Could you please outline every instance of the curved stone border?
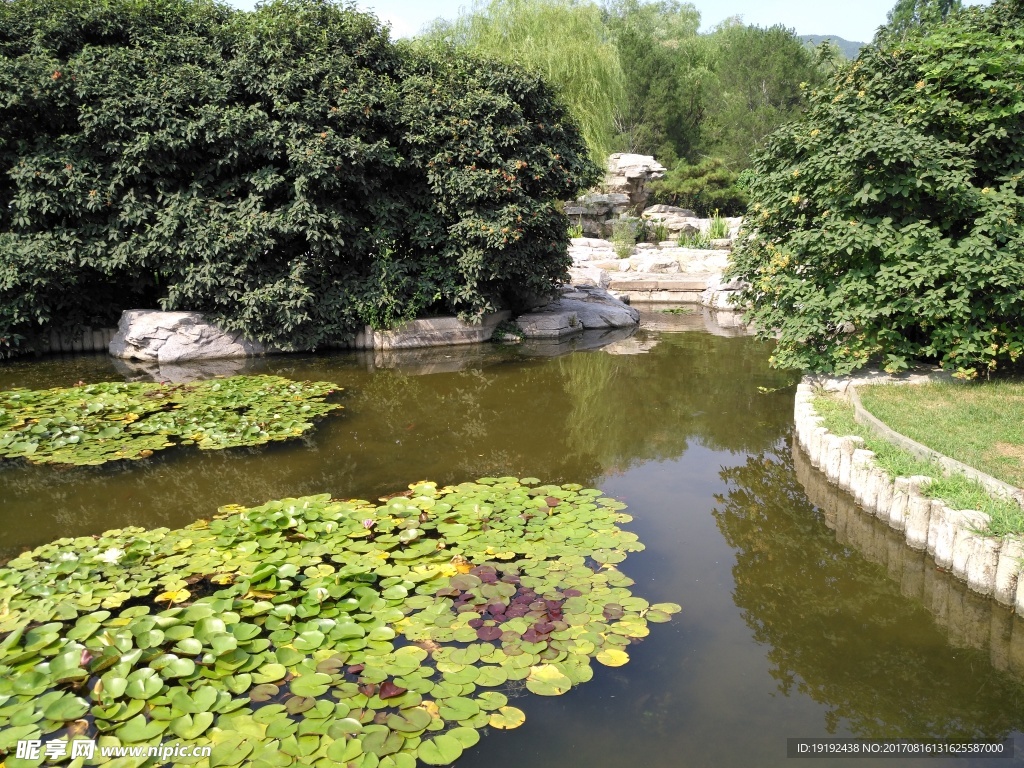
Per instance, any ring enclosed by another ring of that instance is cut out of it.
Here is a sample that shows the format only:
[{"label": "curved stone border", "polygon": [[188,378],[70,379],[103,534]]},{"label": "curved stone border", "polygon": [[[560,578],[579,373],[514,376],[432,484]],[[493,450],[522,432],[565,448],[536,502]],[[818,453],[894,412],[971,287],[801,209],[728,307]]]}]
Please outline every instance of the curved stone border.
[{"label": "curved stone border", "polygon": [[960,474],[983,485],[990,494],[1013,501],[1024,508],[1024,491],[976,469],[944,455],[893,430],[867,410],[863,405],[856,387],[851,383],[846,392],[854,408],[856,421],[890,442],[923,460],[935,461],[948,472]]},{"label": "curved stone border", "polygon": [[902,534],[873,516],[865,515],[850,496],[828,481],[823,474],[812,467],[805,452],[799,449],[794,435],[792,441],[794,467],[797,479],[811,503],[821,511],[823,524],[832,531],[838,544],[854,549],[865,559],[877,565],[880,578],[889,578],[903,596],[914,601],[930,613],[936,627],[954,647],[973,647],[985,654],[995,669],[1010,674],[1020,682],[1024,682],[1024,620],[987,598],[973,592],[950,574],[935,567],[928,553],[907,548]]},{"label": "curved stone border", "polygon": [[814,392],[811,378],[805,376],[797,388],[794,408],[795,430],[798,443],[807,454],[812,464],[823,472],[831,482],[851,493],[864,511],[877,517],[894,529],[903,532],[907,545],[914,549],[927,551],[939,567],[950,571],[978,594],[991,596],[1004,605],[1013,606],[1018,614],[1024,616],[1024,579],[1018,578],[1024,553],[1024,543],[1017,537],[994,538],[977,534],[990,522],[987,514],[972,510],[953,510],[944,501],[926,496],[924,492],[932,480],[926,476],[900,477],[893,479],[874,461],[874,452],[864,449],[861,437],[835,435],[822,425],[823,420],[813,407]]}]

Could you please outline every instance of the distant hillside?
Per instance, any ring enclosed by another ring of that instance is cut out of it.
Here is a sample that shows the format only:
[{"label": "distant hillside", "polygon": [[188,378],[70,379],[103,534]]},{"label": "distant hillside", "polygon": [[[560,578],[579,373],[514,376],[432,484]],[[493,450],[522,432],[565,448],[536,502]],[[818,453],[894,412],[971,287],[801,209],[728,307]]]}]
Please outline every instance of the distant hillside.
[{"label": "distant hillside", "polygon": [[858,55],[859,51],[865,44],[860,42],[849,41],[834,35],[798,35],[798,39],[811,45],[816,46],[826,40],[838,46],[845,57],[852,60]]}]

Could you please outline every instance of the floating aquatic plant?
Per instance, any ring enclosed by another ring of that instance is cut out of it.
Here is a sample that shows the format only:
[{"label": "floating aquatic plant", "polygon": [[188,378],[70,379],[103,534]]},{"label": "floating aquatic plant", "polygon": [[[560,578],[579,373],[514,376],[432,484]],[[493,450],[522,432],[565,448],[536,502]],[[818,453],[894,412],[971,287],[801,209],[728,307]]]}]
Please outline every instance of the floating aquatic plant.
[{"label": "floating aquatic plant", "polygon": [[176,444],[194,444],[203,450],[255,445],[296,437],[312,427],[312,420],[342,406],[323,400],[339,387],[328,382],[297,382],[277,376],[260,375],[223,378],[188,384],[132,383],[103,383],[38,391],[19,389],[0,392],[0,457],[23,457],[34,463],[96,465],[119,459],[139,459]]},{"label": "floating aquatic plant", "polygon": [[[633,582],[615,567],[631,552],[643,549],[636,536],[616,525],[630,520],[621,503],[578,485],[540,485],[537,479],[503,477],[445,487],[423,482],[377,506],[362,500],[338,501],[326,495],[269,502],[256,508],[226,507],[215,517],[178,530],[129,528],[46,544],[11,561],[0,571],[0,749],[11,752],[18,740],[96,739],[103,746],[186,743],[213,746],[210,758],[176,758],[176,762],[215,766],[351,765],[367,768],[449,764],[478,742],[481,728],[510,729],[522,725],[526,714],[509,700],[524,690],[551,697],[592,679],[592,661],[617,668],[629,660],[628,648],[648,634],[648,622],[667,622],[679,605],[651,604],[629,592]],[[9,756],[7,768],[41,763]]]}]

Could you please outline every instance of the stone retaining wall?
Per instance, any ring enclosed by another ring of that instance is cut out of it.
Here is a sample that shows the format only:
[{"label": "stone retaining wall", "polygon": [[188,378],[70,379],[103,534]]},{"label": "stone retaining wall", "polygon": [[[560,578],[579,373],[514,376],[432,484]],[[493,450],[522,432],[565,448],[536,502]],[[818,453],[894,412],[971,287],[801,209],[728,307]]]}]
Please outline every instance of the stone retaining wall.
[{"label": "stone retaining wall", "polygon": [[867,560],[881,566],[888,578],[898,584],[902,595],[919,603],[932,614],[935,622],[953,646],[974,648],[988,653],[992,667],[1024,681],[1024,621],[1012,612],[973,592],[968,586],[936,567],[927,552],[909,549],[902,534],[874,516],[864,514],[849,494],[829,482],[821,472],[815,470],[794,436],[793,455],[797,480],[803,487],[809,500],[822,511],[825,524],[834,531],[837,542],[854,549]]},{"label": "stone retaining wall", "polygon": [[916,550],[926,551],[940,568],[950,571],[973,591],[984,596],[990,596],[1024,616],[1024,579],[1019,579],[1024,546],[1018,537],[994,538],[975,533],[988,525],[988,515],[977,511],[951,509],[944,501],[924,495],[931,479],[924,476],[891,478],[874,462],[874,452],[864,449],[861,437],[835,435],[822,425],[823,420],[813,408],[814,392],[811,379],[806,376],[797,389],[794,410],[796,440],[813,466],[821,470],[830,481],[851,494],[862,509],[902,533],[906,545]]},{"label": "stone retaining wall", "polygon": [[39,342],[38,351],[43,353],[107,352],[111,341],[117,332],[117,328],[109,328],[93,329],[85,326],[79,334],[59,333],[53,330]]}]

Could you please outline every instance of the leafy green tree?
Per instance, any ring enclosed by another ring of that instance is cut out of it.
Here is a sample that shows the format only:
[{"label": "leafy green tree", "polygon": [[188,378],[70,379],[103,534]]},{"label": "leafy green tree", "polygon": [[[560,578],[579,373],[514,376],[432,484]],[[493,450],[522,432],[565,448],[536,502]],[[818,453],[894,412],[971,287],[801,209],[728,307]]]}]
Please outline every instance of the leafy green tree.
[{"label": "leafy green tree", "polygon": [[664,178],[651,184],[651,202],[667,204],[691,209],[700,216],[709,217],[717,211],[722,216],[742,215],[747,206],[747,196],[739,183],[740,175],[726,167],[720,158],[709,158],[693,165],[681,162],[667,172]]},{"label": "leafy green tree", "polygon": [[895,33],[903,33],[916,28],[920,29],[943,21],[950,13],[961,10],[963,6],[961,0],[898,0],[895,6],[887,13],[887,26],[889,31]]},{"label": "leafy green tree", "polygon": [[812,92],[807,116],[775,133],[756,160],[746,238],[741,236],[730,273],[751,283],[745,294],[755,321],[766,335],[778,332],[777,365],[846,373],[880,357],[889,369],[903,369],[913,358],[925,358],[969,376],[1014,364],[1024,351],[1024,120],[1024,6],[1017,0],[997,0],[990,7],[970,8],[921,35],[883,34],[824,88]]},{"label": "leafy green tree", "polygon": [[531,69],[540,74],[553,86],[579,126],[595,160],[603,164],[608,154],[616,149],[613,115],[624,94],[623,76],[618,54],[597,5],[581,0],[476,0],[473,6],[452,22],[437,22],[424,37],[425,42],[446,42]]},{"label": "leafy green tree", "polygon": [[624,97],[616,109],[616,124],[622,147],[631,151],[654,155],[669,167],[679,158],[694,156],[699,142],[701,122],[703,118],[706,84],[711,77],[711,49],[706,38],[698,35],[700,15],[692,4],[669,0],[642,3],[638,0],[614,0],[606,5],[607,23],[618,50],[625,81]]},{"label": "leafy green tree", "polygon": [[0,345],[13,345],[52,325],[110,321],[123,308],[145,306],[206,311],[225,327],[284,348],[311,348],[349,338],[364,323],[382,327],[425,310],[456,312],[468,317],[554,290],[567,268],[566,221],[552,203],[572,196],[598,176],[575,126],[540,77],[496,61],[394,46],[375,17],[323,0],[277,0],[247,14],[204,0],[71,0],[14,0],[0,4],[0,238]]},{"label": "leafy green tree", "polygon": [[735,23],[724,23],[709,36],[714,52],[714,80],[707,84],[706,113],[702,128],[701,155],[721,158],[729,168],[737,172],[749,166],[752,153],[761,146],[765,137],[781,125],[799,115],[803,109],[800,83],[817,83],[822,77],[813,53],[789,30],[777,25],[767,29]]}]

